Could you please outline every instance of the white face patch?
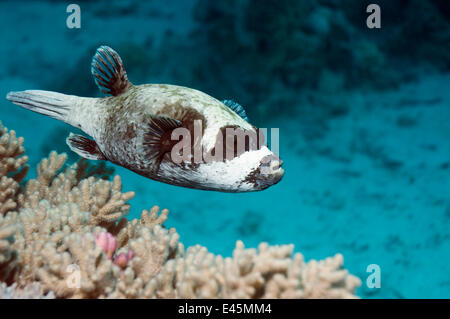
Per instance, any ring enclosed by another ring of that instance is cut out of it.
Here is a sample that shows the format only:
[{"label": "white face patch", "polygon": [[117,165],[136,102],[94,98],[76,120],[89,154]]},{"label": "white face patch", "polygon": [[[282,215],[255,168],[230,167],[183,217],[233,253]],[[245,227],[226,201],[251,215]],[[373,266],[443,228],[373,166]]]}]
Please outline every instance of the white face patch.
[{"label": "white face patch", "polygon": [[[208,163],[202,163],[195,169],[182,168],[169,161],[162,161],[158,175],[163,181],[182,186],[230,192],[236,192],[255,191],[265,188],[263,187],[259,188],[254,182],[248,181],[248,177],[260,168],[263,158],[274,155],[265,145],[259,150],[245,152],[240,156],[225,162],[220,161]],[[272,177],[267,177],[274,180],[273,184],[279,181],[284,171],[280,168]]]},{"label": "white face patch", "polygon": [[262,159],[266,156],[273,154],[267,147],[263,146],[260,150],[244,152],[241,156],[233,158],[232,160],[223,162],[213,162],[199,166],[199,172],[210,180],[219,183],[231,186],[233,188],[249,189],[254,187],[254,185],[245,181],[246,177],[253,171],[257,170],[261,163]]}]

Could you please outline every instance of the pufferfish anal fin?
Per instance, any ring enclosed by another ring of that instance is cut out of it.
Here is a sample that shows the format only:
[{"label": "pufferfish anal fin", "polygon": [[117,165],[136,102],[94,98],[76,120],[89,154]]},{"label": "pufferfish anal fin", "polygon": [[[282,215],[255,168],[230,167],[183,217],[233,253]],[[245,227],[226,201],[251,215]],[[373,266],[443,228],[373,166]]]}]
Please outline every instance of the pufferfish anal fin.
[{"label": "pufferfish anal fin", "polygon": [[81,157],[92,160],[106,160],[106,158],[100,150],[96,142],[83,136],[71,133],[68,138],[67,136],[66,142],[70,149]]},{"label": "pufferfish anal fin", "polygon": [[119,95],[127,90],[132,85],[129,81],[122,61],[118,53],[108,46],[100,46],[97,50],[92,60],[91,67],[91,72],[97,85],[101,92],[115,96]]},{"label": "pufferfish anal fin", "polygon": [[158,170],[164,154],[171,151],[172,147],[179,141],[173,141],[171,138],[172,131],[177,128],[182,127],[182,123],[175,119],[166,116],[154,115],[148,115],[147,130],[143,137],[143,144],[142,146],[146,156],[146,160],[149,161],[149,165],[152,172],[156,172]]},{"label": "pufferfish anal fin", "polygon": [[223,100],[222,103],[239,115],[242,118],[246,121],[248,122],[248,118],[244,109],[241,105],[231,100]]}]

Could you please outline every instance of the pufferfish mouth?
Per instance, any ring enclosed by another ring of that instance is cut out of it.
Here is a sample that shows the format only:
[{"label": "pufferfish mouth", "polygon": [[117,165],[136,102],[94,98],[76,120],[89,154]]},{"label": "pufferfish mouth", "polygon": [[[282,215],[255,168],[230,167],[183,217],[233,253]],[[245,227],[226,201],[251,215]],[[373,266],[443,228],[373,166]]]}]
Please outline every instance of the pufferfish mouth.
[{"label": "pufferfish mouth", "polygon": [[277,183],[280,181],[284,174],[284,169],[281,167],[283,163],[282,159],[278,160],[278,163],[272,163],[271,166],[272,173],[274,177],[275,183]]},{"label": "pufferfish mouth", "polygon": [[270,168],[274,171],[281,169],[282,169],[281,167],[283,164],[283,162],[280,158],[279,160],[275,160],[271,161],[270,166]]},{"label": "pufferfish mouth", "polygon": [[283,165],[283,161],[279,158],[273,155],[268,155],[262,159],[260,169],[261,169],[261,173],[269,175],[275,174],[278,175],[283,175],[284,171],[281,167]]}]

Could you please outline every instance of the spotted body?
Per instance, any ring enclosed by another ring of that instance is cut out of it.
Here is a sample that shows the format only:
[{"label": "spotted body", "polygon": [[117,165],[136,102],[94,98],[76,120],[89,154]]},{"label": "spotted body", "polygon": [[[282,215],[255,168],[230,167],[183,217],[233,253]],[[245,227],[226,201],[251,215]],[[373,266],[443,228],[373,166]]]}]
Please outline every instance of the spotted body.
[{"label": "spotted body", "polygon": [[256,132],[256,128],[248,123],[244,109],[238,104],[228,100],[222,102],[198,90],[180,86],[161,84],[134,85],[129,82],[121,59],[115,51],[108,47],[102,46],[97,51],[92,64],[92,72],[100,90],[113,96],[102,98],[89,98],[72,96],[54,92],[34,90],[19,92],[10,92],[7,97],[12,102],[30,110],[56,118],[80,129],[94,139],[72,134],[67,139],[68,146],[76,153],[86,158],[96,160],[108,160],[149,178],[170,184],[192,188],[230,192],[240,192],[262,190],[278,182],[283,175],[281,161],[264,145],[253,150],[249,150],[231,159],[197,163],[189,161],[177,163],[172,160],[170,151],[174,144],[169,138],[175,128],[185,128],[195,137],[194,122],[201,123],[201,131],[198,138],[192,141],[194,145],[201,145],[203,152],[209,152],[215,147],[219,132],[223,132],[223,128],[232,127],[248,131]]}]

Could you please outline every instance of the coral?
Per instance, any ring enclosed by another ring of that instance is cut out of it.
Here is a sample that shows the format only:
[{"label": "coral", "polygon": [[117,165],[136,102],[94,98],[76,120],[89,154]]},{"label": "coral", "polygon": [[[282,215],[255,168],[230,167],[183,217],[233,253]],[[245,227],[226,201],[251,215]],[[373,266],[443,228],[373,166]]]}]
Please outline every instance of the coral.
[{"label": "coral", "polygon": [[23,145],[24,139],[21,137],[17,138],[14,130],[10,131],[0,123],[0,214],[5,214],[9,211],[14,210],[17,206],[17,196],[20,182],[26,175],[28,171],[28,167],[26,164],[28,160],[28,157],[23,155],[24,153],[24,149]]},{"label": "coral", "polygon": [[306,264],[300,272],[302,293],[302,297],[307,298],[352,298],[353,296],[350,292],[352,291],[361,284],[360,280],[357,278],[348,274],[347,270],[342,269],[343,261],[343,256],[339,254],[319,261],[313,260]]},{"label": "coral", "polygon": [[245,249],[242,242],[238,240],[232,258],[224,258],[209,253],[205,247],[197,246],[188,248],[184,257],[169,261],[157,276],[148,283],[145,293],[148,296],[162,298],[354,298],[353,292],[360,284],[360,280],[341,269],[343,260],[341,254],[320,262],[312,261],[305,263],[300,253],[292,254],[293,245],[275,246],[269,246],[265,243],[261,243],[257,249]]},{"label": "coral", "polygon": [[145,226],[150,229],[157,225],[162,225],[166,220],[168,216],[168,210],[164,209],[159,213],[159,206],[153,206],[150,211],[144,210],[142,211],[140,219],[134,219],[128,222],[126,219],[122,219],[118,224],[115,231],[118,233],[117,236],[118,247],[123,247],[127,243],[129,239],[135,237],[137,231],[141,226]]},{"label": "coral", "polygon": [[134,256],[134,254],[132,250],[130,250],[126,252],[122,252],[117,255],[114,260],[114,264],[115,264],[121,268],[123,269],[127,267],[128,264]]},{"label": "coral", "polygon": [[95,236],[95,241],[97,246],[101,247],[103,251],[106,255],[108,259],[112,259],[113,256],[115,252],[117,246],[117,242],[114,236],[107,232],[101,232]]},{"label": "coral", "polygon": [[123,193],[120,176],[116,176],[110,181],[99,177],[106,167],[91,168],[83,162],[65,167],[66,155],[53,152],[39,163],[36,178],[30,179],[20,188],[13,176],[24,177],[23,140],[3,129],[2,149],[2,167],[3,177],[10,178],[15,182],[5,181],[1,190],[4,208],[0,217],[0,282],[0,296],[7,298],[255,298],[352,298],[361,281],[342,269],[343,257],[339,255],[320,261],[305,262],[301,253],[293,254],[293,245],[273,246],[263,243],[256,249],[246,249],[243,243],[238,241],[232,257],[223,258],[208,252],[206,248],[198,245],[185,250],[175,229],[166,229],[163,224],[168,216],[168,210],[155,206],[148,211],[144,210],[139,219],[128,220],[124,217],[130,209],[128,202],[134,195],[133,191]]},{"label": "coral", "polygon": [[46,244],[42,251],[42,255],[45,256],[45,261],[41,267],[37,269],[37,276],[46,288],[54,292],[59,297],[86,298],[98,298],[105,297],[113,290],[119,271],[103,252],[101,247],[95,245],[95,237],[90,234],[72,234],[64,238],[64,244],[67,245],[67,250],[59,253],[53,244]]},{"label": "coral", "polygon": [[167,261],[181,255],[183,251],[183,245],[178,242],[179,236],[174,229],[168,231],[157,224],[152,229],[142,226],[137,234],[137,237],[129,242],[129,247],[131,248],[135,255],[131,262],[130,266],[137,275],[145,282],[146,282],[152,278],[161,271],[161,269]]},{"label": "coral", "polygon": [[33,282],[28,284],[23,288],[19,288],[16,283],[8,287],[5,283],[0,283],[0,299],[54,299],[55,297],[53,292],[49,292],[46,294],[44,294],[42,285],[37,282]]},{"label": "coral", "polygon": [[26,165],[28,158],[27,156],[23,156],[24,152],[23,141],[25,140],[21,137],[17,138],[14,130],[8,131],[8,129],[2,125],[0,121],[0,177],[7,176],[11,173],[14,173],[14,180],[18,181],[20,182],[26,174],[28,169]]},{"label": "coral", "polygon": [[4,217],[0,213],[0,278],[6,278],[10,277],[12,271],[16,265],[16,257],[12,246],[13,242],[13,236],[16,229],[15,223],[11,221],[11,219]]},{"label": "coral", "polygon": [[51,207],[56,207],[64,203],[74,203],[83,211],[91,211],[89,224],[94,225],[98,225],[107,226],[115,223],[115,221],[129,212],[129,205],[124,203],[134,197],[134,192],[121,193],[121,180],[119,176],[114,177],[112,182],[90,176],[80,180],[80,176],[86,176],[85,172],[86,166],[81,166],[75,165],[58,174],[66,160],[66,154],[58,155],[53,151],[47,159],[43,159],[38,166],[37,178],[28,181],[23,194],[18,195],[20,207],[28,207],[35,208],[39,201],[45,200],[49,203]]}]

